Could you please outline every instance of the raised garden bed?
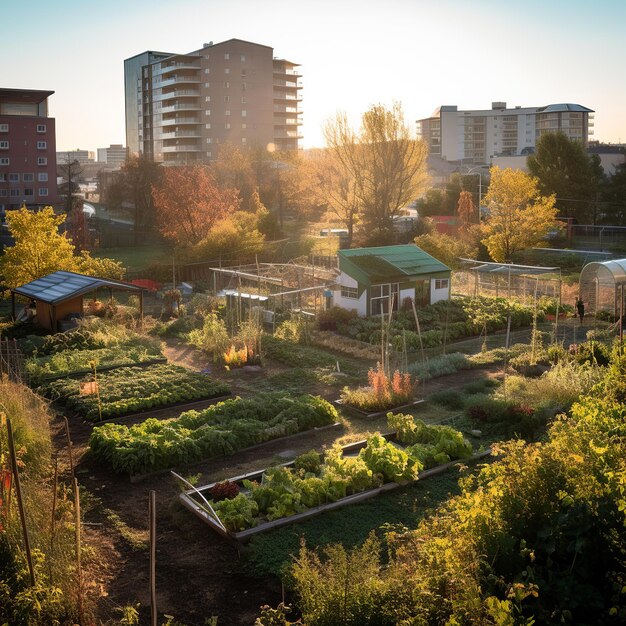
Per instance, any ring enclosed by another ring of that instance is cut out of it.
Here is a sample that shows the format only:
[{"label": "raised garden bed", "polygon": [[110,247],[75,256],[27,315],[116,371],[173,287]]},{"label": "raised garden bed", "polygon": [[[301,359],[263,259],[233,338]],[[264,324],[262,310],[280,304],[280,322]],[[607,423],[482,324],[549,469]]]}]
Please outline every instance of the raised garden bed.
[{"label": "raised garden bed", "polygon": [[341,398],[334,401],[335,405],[352,413],[358,416],[366,418],[374,418],[386,415],[389,413],[396,413],[412,409],[425,401],[422,398],[399,406],[373,412],[368,412],[346,403]]},{"label": "raised garden bed", "polygon": [[72,379],[51,381],[42,385],[39,390],[42,394],[89,421],[96,422],[149,409],[169,406],[188,401],[215,398],[230,393],[229,387],[223,382],[213,380],[203,374],[176,365],[159,364],[146,367],[122,367],[97,374],[97,389],[80,384],[92,381],[92,375],[81,380]]},{"label": "raised garden bed", "polygon": [[[287,464],[234,477],[226,481],[195,488],[175,473],[176,478],[189,487],[179,497],[182,504],[223,537],[243,543],[254,535],[315,516],[327,511],[363,501],[406,484],[444,471],[461,460],[476,459],[488,455],[489,451],[472,454],[471,447],[458,432],[448,427],[430,426],[420,423],[412,432],[400,425],[398,432],[383,436],[376,434],[366,440],[342,447],[336,446],[326,453],[324,462],[316,468],[315,458],[316,454],[312,451]],[[216,492],[230,492],[228,497],[214,502]],[[450,452],[457,450],[456,458],[452,458],[441,451],[447,446]],[[427,444],[428,439],[435,442],[439,436],[438,443]],[[437,466],[423,469],[437,462]]]},{"label": "raised garden bed", "polygon": [[186,466],[204,460],[233,453],[261,443],[337,422],[338,416],[334,406],[319,397],[307,395],[293,397],[283,394],[260,394],[250,399],[237,398],[224,401],[200,411],[188,411],[173,419],[167,420],[148,419],[140,424],[129,426],[111,423],[95,427],[88,443],[95,458],[110,465],[114,471],[136,476],[174,467]]}]

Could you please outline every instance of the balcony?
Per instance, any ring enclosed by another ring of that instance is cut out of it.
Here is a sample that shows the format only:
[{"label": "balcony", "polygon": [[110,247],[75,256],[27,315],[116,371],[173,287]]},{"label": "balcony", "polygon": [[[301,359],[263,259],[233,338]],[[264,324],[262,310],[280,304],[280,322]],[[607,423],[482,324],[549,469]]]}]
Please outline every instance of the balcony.
[{"label": "balcony", "polygon": [[161,125],[162,126],[182,125],[189,124],[200,124],[202,123],[199,118],[193,117],[175,116],[175,117],[163,119]]},{"label": "balcony", "polygon": [[290,93],[282,93],[274,92],[273,97],[275,101],[289,101],[290,103],[295,102],[302,102],[302,96]]},{"label": "balcony", "polygon": [[194,152],[201,152],[201,147],[197,145],[191,144],[189,145],[185,145],[163,146],[163,153],[173,153]]},{"label": "balcony", "polygon": [[199,70],[198,66],[190,63],[176,63],[170,65],[166,67],[162,67],[160,72],[157,72],[157,74],[163,74],[161,75],[169,74],[176,71],[189,70]]},{"label": "balcony", "polygon": [[299,82],[280,80],[273,80],[273,87],[277,88],[294,89],[301,89],[303,85]]},{"label": "balcony", "polygon": [[161,137],[163,140],[183,138],[201,138],[201,133],[200,128],[196,130],[187,130],[170,132],[166,133],[162,133]]},{"label": "balcony", "polygon": [[274,136],[275,140],[303,139],[303,135],[297,130],[290,131],[288,130],[275,130]]},{"label": "balcony", "polygon": [[285,118],[281,119],[274,116],[274,127],[289,126],[299,126],[303,123],[301,119],[295,118]]},{"label": "balcony", "polygon": [[161,112],[163,114],[172,113],[180,111],[198,111],[202,109],[198,103],[179,103],[166,107],[162,107]]},{"label": "balcony", "polygon": [[180,89],[176,90],[162,94],[161,100],[163,100],[181,97],[189,97],[193,96],[197,97],[201,95],[199,90],[185,89]]},{"label": "balcony", "polygon": [[170,85],[185,84],[200,84],[201,82],[198,76],[194,75],[175,75],[174,77],[161,81],[160,87],[165,87]]}]

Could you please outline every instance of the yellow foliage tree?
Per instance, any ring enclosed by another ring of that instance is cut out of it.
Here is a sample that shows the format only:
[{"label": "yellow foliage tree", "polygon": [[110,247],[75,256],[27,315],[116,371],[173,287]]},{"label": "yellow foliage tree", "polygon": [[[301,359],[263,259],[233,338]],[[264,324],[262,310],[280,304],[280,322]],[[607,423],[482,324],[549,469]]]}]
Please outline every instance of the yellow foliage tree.
[{"label": "yellow foliage tree", "polygon": [[25,208],[7,213],[6,220],[15,244],[5,249],[4,253],[0,259],[0,273],[3,277],[3,285],[13,288],[59,270],[71,271],[108,278],[121,278],[125,270],[121,264],[110,259],[93,259],[86,250],[76,256],[74,246],[65,235],[59,233],[58,228],[65,220],[65,215],[56,215],[51,206],[35,213]]},{"label": "yellow foliage tree", "polygon": [[497,166],[490,169],[491,181],[484,203],[488,208],[489,214],[482,226],[483,242],[492,259],[497,262],[509,262],[514,252],[539,245],[550,230],[559,227],[556,218],[555,196],[541,196],[537,179],[521,171],[509,168],[502,170]]}]

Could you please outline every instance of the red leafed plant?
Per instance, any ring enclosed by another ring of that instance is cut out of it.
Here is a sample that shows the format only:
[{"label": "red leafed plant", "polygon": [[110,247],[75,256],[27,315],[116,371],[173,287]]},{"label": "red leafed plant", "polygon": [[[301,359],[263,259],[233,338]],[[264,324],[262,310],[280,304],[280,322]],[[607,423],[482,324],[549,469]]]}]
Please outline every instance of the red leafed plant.
[{"label": "red leafed plant", "polygon": [[216,502],[232,498],[238,495],[239,491],[239,487],[236,483],[229,481],[224,481],[215,484],[209,491],[212,500]]},{"label": "red leafed plant", "polygon": [[413,398],[416,381],[412,380],[410,374],[396,370],[390,378],[380,363],[378,363],[376,369],[370,368],[368,375],[369,386],[351,390],[345,387],[341,395],[342,399],[345,403],[356,407],[360,409],[373,411],[396,407],[410,402]]}]

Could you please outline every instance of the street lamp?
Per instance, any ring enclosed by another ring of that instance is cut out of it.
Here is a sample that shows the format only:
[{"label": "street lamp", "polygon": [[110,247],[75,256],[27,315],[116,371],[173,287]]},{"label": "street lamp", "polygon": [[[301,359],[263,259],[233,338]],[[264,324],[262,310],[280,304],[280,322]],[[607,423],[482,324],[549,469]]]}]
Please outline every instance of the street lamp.
[{"label": "street lamp", "polygon": [[473,171],[476,170],[483,169],[488,166],[481,165],[470,168],[463,176],[471,175],[475,175],[479,176],[478,201],[478,218],[479,224],[481,221],[481,213],[482,191],[482,172],[478,171]]}]

